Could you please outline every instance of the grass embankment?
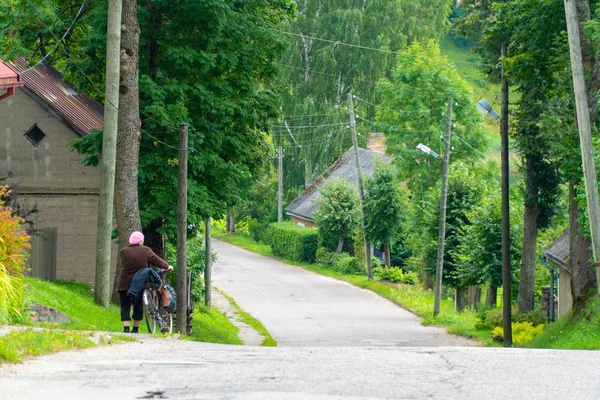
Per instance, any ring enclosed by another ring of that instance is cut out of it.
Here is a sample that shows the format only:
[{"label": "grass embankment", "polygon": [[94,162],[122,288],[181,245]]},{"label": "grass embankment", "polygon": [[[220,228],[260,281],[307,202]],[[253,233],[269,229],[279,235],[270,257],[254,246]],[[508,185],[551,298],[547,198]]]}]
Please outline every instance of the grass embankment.
[{"label": "grass embankment", "polygon": [[252,238],[243,234],[229,234],[220,229],[216,228],[212,231],[214,237],[254,252],[254,249],[260,249],[257,253],[277,259],[292,265],[296,265],[319,274],[348,282],[356,286],[373,291],[421,317],[424,325],[444,327],[451,333],[460,335],[475,339],[486,345],[493,345],[491,332],[476,330],[474,326],[477,318],[475,313],[470,311],[459,313],[455,310],[453,299],[442,299],[441,306],[441,312],[435,319],[432,314],[433,306],[433,293],[418,286],[395,284],[377,281],[371,281],[364,275],[347,275],[323,268],[316,264],[293,262],[273,256],[269,246],[255,242]]},{"label": "grass embankment", "polygon": [[[80,349],[105,344],[119,343],[125,341],[135,341],[135,337],[122,335],[100,335],[97,331],[120,333],[123,329],[120,321],[119,307],[110,303],[108,309],[94,304],[93,293],[89,285],[80,283],[59,281],[50,282],[27,277],[24,295],[27,305],[33,302],[53,308],[67,315],[70,320],[61,324],[28,322],[31,327],[45,329],[36,332],[31,328],[23,330],[16,330],[4,336],[0,336],[0,362],[19,362],[28,356],[34,356],[72,349]],[[242,344],[237,335],[237,328],[219,311],[199,306],[194,315],[192,340],[231,344]],[[143,322],[139,332],[147,333],[146,326]]]},{"label": "grass embankment", "polygon": [[250,326],[261,335],[265,338],[260,346],[273,347],[277,346],[277,342],[272,337],[262,323],[248,313],[242,310],[239,306],[234,299],[221,292],[223,295],[236,310],[236,314],[240,317],[241,321]]}]

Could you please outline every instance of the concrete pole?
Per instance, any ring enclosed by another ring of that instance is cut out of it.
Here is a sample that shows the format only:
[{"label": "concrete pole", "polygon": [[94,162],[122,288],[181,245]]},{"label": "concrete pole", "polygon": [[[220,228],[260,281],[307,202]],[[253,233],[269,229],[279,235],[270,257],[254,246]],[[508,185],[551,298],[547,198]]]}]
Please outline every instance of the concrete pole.
[{"label": "concrete pole", "polygon": [[179,129],[179,157],[178,180],[178,203],[177,226],[177,284],[176,325],[177,331],[183,334],[187,334],[187,307],[188,303],[187,282],[187,254],[186,250],[187,238],[187,169],[188,147],[188,124],[181,123]]},{"label": "concrete pole", "polygon": [[280,145],[278,148],[278,222],[283,222],[283,207],[282,203],[283,191],[283,146]]},{"label": "concrete pole", "polygon": [[361,170],[359,159],[359,153],[357,141],[357,135],[354,110],[353,107],[353,101],[352,94],[348,92],[348,105],[350,116],[350,125],[352,133],[352,137],[355,156],[355,161],[357,174],[359,198],[361,213],[361,224],[364,241],[366,262],[367,268],[368,279],[373,280],[373,274],[371,260],[371,254],[370,247],[366,233],[365,224],[366,226],[366,215],[364,203],[364,195]]},{"label": "concrete pole", "polygon": [[[502,274],[503,300],[503,330],[504,334],[503,343],[504,347],[508,347],[512,346],[511,286],[510,233],[509,198],[509,154],[508,121],[508,82],[506,76],[504,63],[502,63],[501,78],[501,118],[500,122],[501,144],[501,196],[502,220],[501,224],[502,246]],[[502,43],[501,54],[503,58],[507,56],[507,43]]]},{"label": "concrete pole", "polygon": [[598,268],[600,261],[600,204],[598,196],[598,191],[591,134],[590,120],[584,73],[583,69],[580,36],[576,5],[574,0],[564,0],[573,77],[578,126],[586,195],[587,207],[590,229],[594,262],[598,287],[600,294],[600,268]]},{"label": "concrete pole", "polygon": [[110,300],[111,237],[112,229],[114,192],[118,119],[120,64],[121,22],[122,6],[122,0],[109,0],[107,36],[107,51],[103,138],[102,149],[102,167],[101,172],[96,245],[96,262],[94,295],[96,304],[107,308]]},{"label": "concrete pole", "polygon": [[446,116],[446,123],[444,139],[444,152],[442,162],[442,188],[440,204],[439,226],[437,258],[435,284],[434,309],[433,314],[435,318],[440,312],[443,271],[443,262],[445,242],[446,216],[447,192],[450,146],[452,123],[452,106],[453,100],[450,96],[448,100]]}]

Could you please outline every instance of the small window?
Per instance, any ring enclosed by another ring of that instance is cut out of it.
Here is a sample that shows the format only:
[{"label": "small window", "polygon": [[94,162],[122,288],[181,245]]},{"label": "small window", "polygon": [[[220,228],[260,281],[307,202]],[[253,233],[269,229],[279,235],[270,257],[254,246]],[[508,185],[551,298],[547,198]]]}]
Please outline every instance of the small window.
[{"label": "small window", "polygon": [[34,124],[34,126],[28,130],[25,134],[25,135],[33,144],[33,145],[37,147],[42,140],[43,140],[46,135],[37,125],[38,124]]}]

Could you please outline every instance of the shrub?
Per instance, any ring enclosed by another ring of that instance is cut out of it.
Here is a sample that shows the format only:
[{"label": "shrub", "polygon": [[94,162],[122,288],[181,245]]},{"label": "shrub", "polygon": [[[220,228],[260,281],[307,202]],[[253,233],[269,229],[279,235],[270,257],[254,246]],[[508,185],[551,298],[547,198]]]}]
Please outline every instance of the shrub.
[{"label": "shrub", "polygon": [[295,261],[315,262],[318,244],[318,233],[316,229],[297,226],[290,222],[283,222],[281,223],[271,223],[269,226],[271,238],[270,245],[274,255]]},{"label": "shrub", "polygon": [[419,279],[417,274],[413,272],[404,273],[401,268],[390,267],[392,268],[375,267],[373,270],[375,277],[380,280],[386,280],[395,283],[415,284],[419,283]]},{"label": "shrub", "polygon": [[[493,329],[496,327],[503,327],[503,312],[502,308],[493,308],[491,309],[484,309],[479,314],[480,321],[474,326],[478,329],[483,330]],[[545,324],[546,320],[539,310],[534,310],[523,313],[519,311],[517,306],[513,306],[511,312],[511,322],[516,323],[529,322],[536,326]]]},{"label": "shrub", "polygon": [[[29,248],[29,238],[21,228],[22,219],[14,216],[10,208],[4,206],[4,203],[0,200],[0,323],[14,322],[18,320],[22,317],[23,302],[23,274],[25,270],[26,262],[26,254],[25,249]],[[8,196],[11,192],[5,187],[0,185],[0,198]]]},{"label": "shrub", "polygon": [[362,272],[358,259],[346,253],[341,253],[329,252],[324,248],[319,248],[317,251],[317,257],[316,259],[318,264],[325,268],[331,269],[338,272],[346,274],[354,274]]},{"label": "shrub", "polygon": [[[546,324],[540,324],[536,326],[533,323],[525,321],[525,322],[511,322],[512,332],[512,337],[514,345],[521,345],[528,342],[532,340],[543,332]],[[492,333],[494,341],[502,341],[504,332],[502,325],[493,329]]]}]

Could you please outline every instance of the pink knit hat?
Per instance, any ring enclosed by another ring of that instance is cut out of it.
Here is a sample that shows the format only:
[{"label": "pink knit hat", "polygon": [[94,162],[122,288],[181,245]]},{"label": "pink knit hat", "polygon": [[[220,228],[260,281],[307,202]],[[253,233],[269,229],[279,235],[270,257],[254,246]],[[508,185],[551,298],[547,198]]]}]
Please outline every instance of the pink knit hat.
[{"label": "pink knit hat", "polygon": [[144,236],[141,232],[137,231],[135,231],[130,235],[129,242],[129,243],[133,245],[142,243],[144,240]]}]

